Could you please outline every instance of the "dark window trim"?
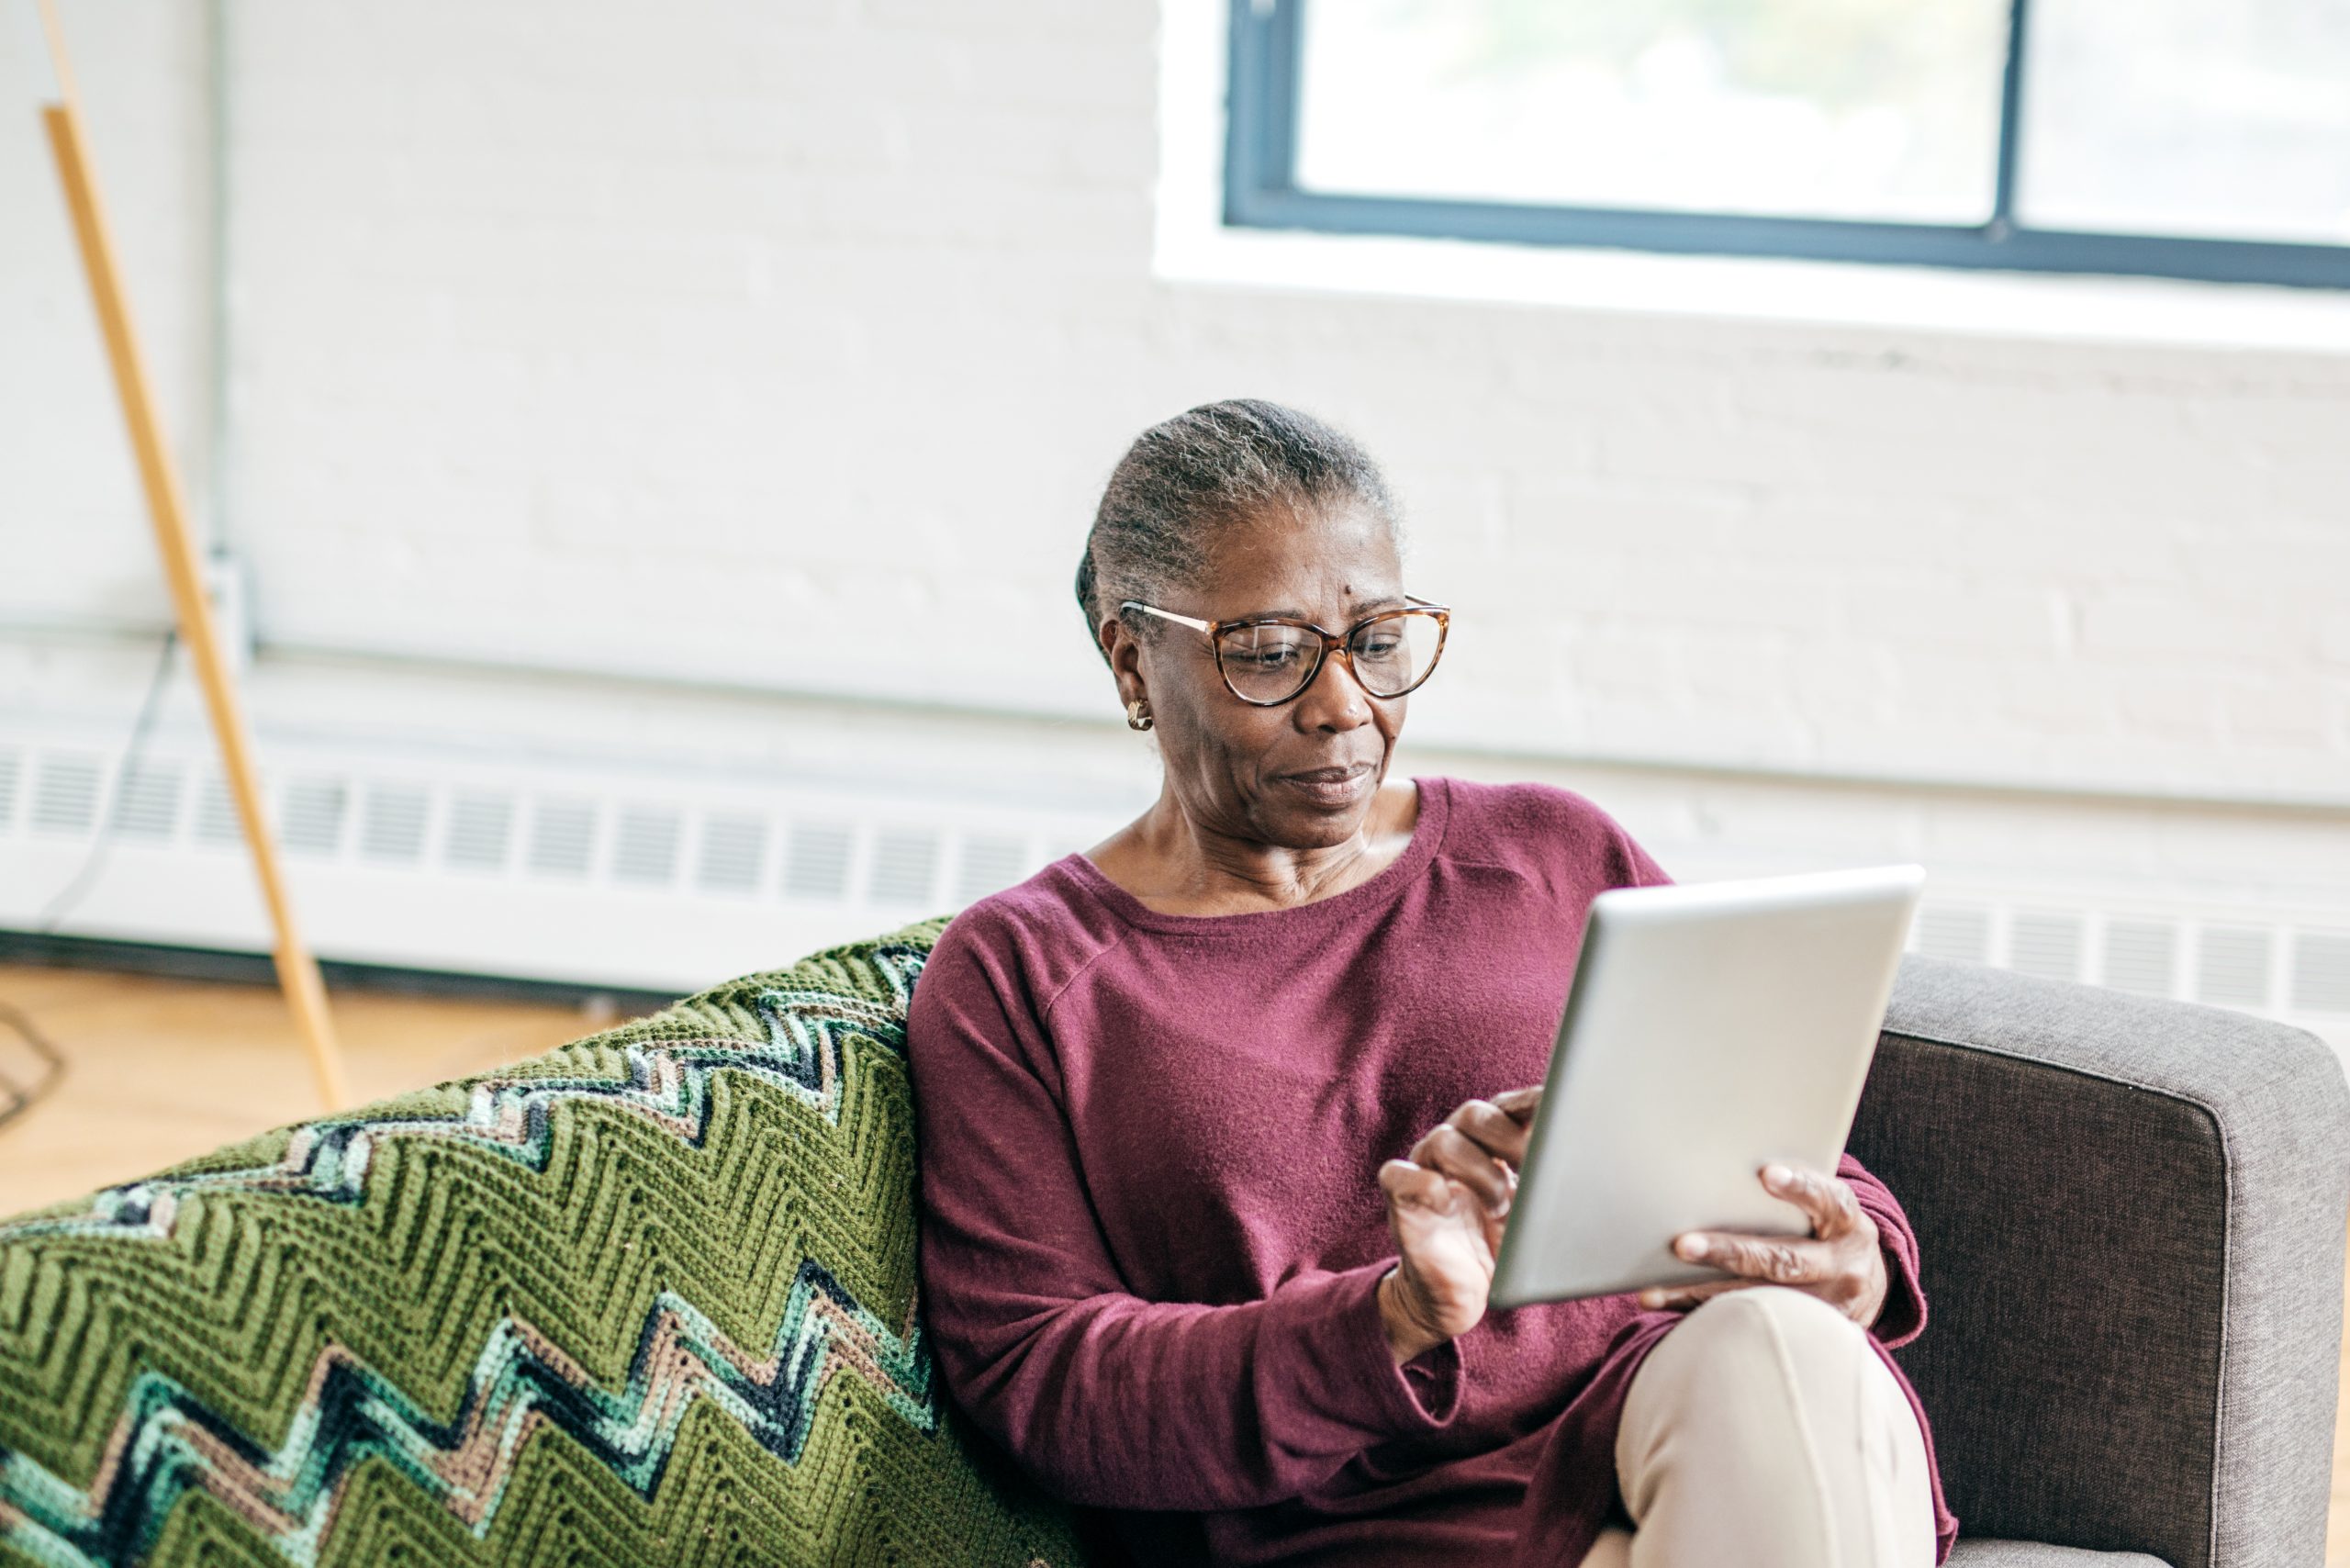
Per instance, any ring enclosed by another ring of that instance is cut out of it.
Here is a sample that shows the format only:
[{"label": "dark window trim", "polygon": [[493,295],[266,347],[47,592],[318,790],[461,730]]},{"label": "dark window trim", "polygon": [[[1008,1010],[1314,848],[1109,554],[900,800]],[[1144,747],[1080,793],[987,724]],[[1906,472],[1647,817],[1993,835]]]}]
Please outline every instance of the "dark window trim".
[{"label": "dark window trim", "polygon": [[2013,218],[2024,60],[2027,0],[2009,0],[2009,46],[2005,68],[1994,215],[1979,227],[1694,213],[1323,193],[1301,190],[1295,181],[1303,8],[1307,0],[1231,0],[1224,220],[1227,226],[1617,248],[1663,252],[1823,260],[2063,274],[2104,274],[2329,288],[2350,288],[2350,246],[2051,230],[2019,225]]}]

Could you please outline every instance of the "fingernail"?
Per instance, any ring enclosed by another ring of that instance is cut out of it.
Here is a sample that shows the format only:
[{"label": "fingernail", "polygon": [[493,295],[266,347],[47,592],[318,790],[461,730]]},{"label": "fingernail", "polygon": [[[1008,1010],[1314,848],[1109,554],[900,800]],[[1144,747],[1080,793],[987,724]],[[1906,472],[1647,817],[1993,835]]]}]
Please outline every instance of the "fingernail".
[{"label": "fingernail", "polygon": [[1784,1164],[1771,1163],[1764,1168],[1763,1174],[1766,1182],[1775,1186],[1784,1186],[1791,1181],[1791,1172]]},{"label": "fingernail", "polygon": [[1661,1305],[1662,1301],[1662,1294],[1661,1290],[1651,1288],[1641,1291],[1639,1299],[1641,1305],[1645,1307],[1653,1308]]},{"label": "fingernail", "polygon": [[1681,1237],[1676,1243],[1676,1249],[1680,1256],[1685,1260],[1695,1260],[1704,1257],[1707,1246],[1701,1238],[1692,1235]]}]

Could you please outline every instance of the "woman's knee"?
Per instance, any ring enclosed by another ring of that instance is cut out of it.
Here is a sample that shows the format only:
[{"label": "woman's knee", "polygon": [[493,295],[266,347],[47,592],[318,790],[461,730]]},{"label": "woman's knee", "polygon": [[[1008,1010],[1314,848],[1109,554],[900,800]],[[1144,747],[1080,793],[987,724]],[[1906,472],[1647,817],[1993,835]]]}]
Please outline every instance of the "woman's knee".
[{"label": "woman's knee", "polygon": [[1700,1341],[1746,1342],[1761,1330],[1785,1341],[1852,1351],[1865,1351],[1865,1331],[1844,1313],[1816,1295],[1785,1285],[1754,1285],[1724,1292],[1693,1307],[1667,1338],[1688,1335]]},{"label": "woman's knee", "polygon": [[[1830,1303],[1785,1285],[1756,1285],[1721,1293],[1693,1307],[1651,1352],[1634,1386],[1649,1397],[1705,1399],[1720,1416],[1718,1394],[1742,1380],[1721,1376],[1725,1358],[1744,1364],[1747,1371],[1801,1396],[1807,1385],[1831,1381],[1849,1384],[1856,1358],[1874,1358],[1863,1329]],[[1767,1417],[1771,1405],[1747,1406],[1758,1417]]]},{"label": "woman's knee", "polygon": [[[1823,1561],[1815,1547],[1825,1539],[1871,1543],[1854,1562],[1911,1562],[1910,1548],[1932,1549],[1930,1481],[1917,1418],[1863,1327],[1827,1302],[1787,1287],[1759,1285],[1721,1293],[1690,1310],[1649,1352],[1629,1390],[1615,1451],[1619,1486],[1642,1534],[1667,1519],[1672,1540],[1714,1540],[1704,1521],[1725,1512],[1776,1543],[1753,1561]],[[1710,1548],[1690,1560],[1732,1561]]]},{"label": "woman's knee", "polygon": [[1759,1316],[1782,1337],[1810,1343],[1831,1344],[1850,1350],[1865,1350],[1865,1331],[1845,1313],[1819,1297],[1790,1286],[1762,1284],[1727,1291],[1698,1305],[1675,1332],[1684,1332],[1702,1322],[1711,1328],[1727,1328],[1738,1315]]}]

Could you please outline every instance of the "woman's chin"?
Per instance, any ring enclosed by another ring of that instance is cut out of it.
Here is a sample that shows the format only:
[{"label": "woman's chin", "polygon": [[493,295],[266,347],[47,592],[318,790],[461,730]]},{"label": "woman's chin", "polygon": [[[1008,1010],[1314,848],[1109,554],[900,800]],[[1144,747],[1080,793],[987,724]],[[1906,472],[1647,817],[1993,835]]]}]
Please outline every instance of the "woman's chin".
[{"label": "woman's chin", "polygon": [[1367,801],[1352,808],[1334,808],[1298,803],[1265,815],[1265,837],[1294,850],[1330,849],[1362,838],[1371,813]]}]

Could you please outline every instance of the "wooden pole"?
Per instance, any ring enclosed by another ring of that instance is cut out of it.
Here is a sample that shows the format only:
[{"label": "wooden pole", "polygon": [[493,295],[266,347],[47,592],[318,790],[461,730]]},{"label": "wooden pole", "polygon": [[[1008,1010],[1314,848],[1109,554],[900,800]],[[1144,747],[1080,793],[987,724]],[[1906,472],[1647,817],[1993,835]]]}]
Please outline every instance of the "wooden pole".
[{"label": "wooden pole", "polygon": [[78,101],[52,0],[38,0],[59,85],[60,102],[42,105],[42,116],[62,183],[129,432],[183,640],[192,654],[232,795],[275,931],[274,962],[280,982],[304,1040],[319,1096],[330,1112],[350,1103],[320,973],[297,928],[263,803],[248,731],[201,581],[176,470],[156,414],[80,121]]}]

